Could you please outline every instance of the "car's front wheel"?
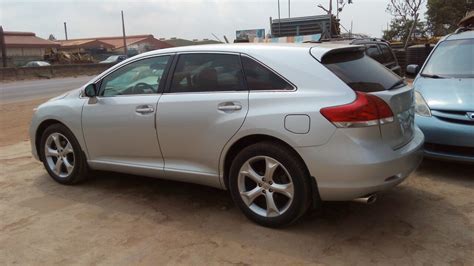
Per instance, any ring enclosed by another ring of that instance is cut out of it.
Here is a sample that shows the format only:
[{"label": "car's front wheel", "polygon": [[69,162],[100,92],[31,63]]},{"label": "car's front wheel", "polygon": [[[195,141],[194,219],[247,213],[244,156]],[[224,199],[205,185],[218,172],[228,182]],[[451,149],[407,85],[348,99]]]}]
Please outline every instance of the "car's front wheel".
[{"label": "car's front wheel", "polygon": [[277,143],[269,142],[263,142],[254,144],[244,149],[237,155],[232,164],[230,171],[229,188],[233,199],[236,204],[248,218],[259,224],[270,227],[277,227],[287,225],[295,221],[305,213],[310,204],[310,192],[311,194],[310,180],[305,167],[301,159],[296,156],[293,151],[286,147]]},{"label": "car's front wheel", "polygon": [[51,177],[56,181],[62,184],[71,185],[82,181],[86,178],[88,170],[86,160],[81,148],[77,140],[68,128],[61,124],[54,124],[50,126],[43,132],[40,143],[40,149],[39,153],[45,168]]}]

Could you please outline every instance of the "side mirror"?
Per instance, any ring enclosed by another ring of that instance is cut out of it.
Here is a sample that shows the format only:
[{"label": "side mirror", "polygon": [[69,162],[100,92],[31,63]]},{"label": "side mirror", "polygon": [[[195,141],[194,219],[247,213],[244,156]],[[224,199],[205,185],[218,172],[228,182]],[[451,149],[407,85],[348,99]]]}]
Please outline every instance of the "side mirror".
[{"label": "side mirror", "polygon": [[92,98],[97,96],[96,85],[94,84],[90,84],[88,85],[87,85],[84,91],[85,95],[90,98]]},{"label": "side mirror", "polygon": [[418,74],[419,70],[419,65],[413,64],[406,66],[406,72],[407,74],[412,75],[414,76]]}]

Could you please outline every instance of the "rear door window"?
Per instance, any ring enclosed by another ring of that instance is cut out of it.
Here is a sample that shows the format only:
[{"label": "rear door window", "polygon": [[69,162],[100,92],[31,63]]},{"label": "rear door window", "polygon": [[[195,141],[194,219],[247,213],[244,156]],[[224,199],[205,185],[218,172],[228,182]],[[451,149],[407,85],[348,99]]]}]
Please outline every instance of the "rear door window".
[{"label": "rear door window", "polygon": [[395,60],[392,53],[390,49],[387,45],[382,45],[384,44],[380,45],[380,46],[382,53],[382,62],[386,64],[387,63],[391,63],[395,61]]},{"label": "rear door window", "polygon": [[366,92],[373,92],[387,90],[391,89],[398,84],[403,84],[402,80],[395,74],[371,58],[367,56],[361,51],[342,51],[326,54],[322,59],[322,63],[331,71],[355,91]]},{"label": "rear door window", "polygon": [[373,44],[367,44],[366,47],[366,54],[377,61],[380,62],[382,61],[382,55],[377,45]]},{"label": "rear door window", "polygon": [[171,84],[171,92],[202,92],[225,91],[239,91],[246,90],[244,85],[242,69],[239,56],[230,54],[196,53],[191,54],[184,54],[180,55],[174,72]]},{"label": "rear door window", "polygon": [[282,78],[270,70],[254,60],[248,57],[242,56],[242,62],[244,70],[247,83],[249,90],[292,90],[295,88]]}]

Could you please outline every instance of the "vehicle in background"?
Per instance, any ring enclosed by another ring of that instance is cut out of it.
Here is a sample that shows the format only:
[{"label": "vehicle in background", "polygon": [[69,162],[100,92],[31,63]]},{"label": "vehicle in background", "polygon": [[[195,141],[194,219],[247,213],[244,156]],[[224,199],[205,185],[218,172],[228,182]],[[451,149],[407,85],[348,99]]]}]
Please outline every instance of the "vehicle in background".
[{"label": "vehicle in background", "polygon": [[427,157],[474,163],[474,31],[470,29],[460,29],[455,33],[447,36],[440,40],[419,72],[419,65],[407,65],[407,72],[414,75],[420,72],[414,81],[416,105],[416,123],[424,133],[426,141],[424,148]]},{"label": "vehicle in background", "polygon": [[128,58],[124,55],[112,55],[114,56],[109,56],[108,58],[104,60],[99,62],[100,63],[107,64],[118,63]]},{"label": "vehicle in background", "polygon": [[35,67],[50,66],[51,64],[45,61],[31,61],[29,62],[22,67]]},{"label": "vehicle in background", "polygon": [[355,39],[349,39],[345,40],[337,41],[332,40],[331,42],[340,43],[345,43],[353,45],[365,45],[365,52],[367,55],[383,65],[387,68],[391,70],[399,76],[403,76],[402,70],[394,53],[389,43],[383,39],[371,38],[359,38]]},{"label": "vehicle in background", "polygon": [[30,131],[33,155],[40,160],[51,177],[61,184],[74,184],[84,180],[89,169],[115,171],[201,184],[229,190],[234,202],[248,218],[260,224],[273,227],[286,225],[297,220],[312,206],[317,207],[324,201],[355,201],[369,203],[374,201],[377,193],[398,185],[418,166],[422,159],[423,134],[414,124],[413,89],[398,76],[367,56],[362,46],[326,44],[235,44],[170,48],[144,53],[118,64],[96,77],[80,89],[67,93],[39,106],[33,116]]}]

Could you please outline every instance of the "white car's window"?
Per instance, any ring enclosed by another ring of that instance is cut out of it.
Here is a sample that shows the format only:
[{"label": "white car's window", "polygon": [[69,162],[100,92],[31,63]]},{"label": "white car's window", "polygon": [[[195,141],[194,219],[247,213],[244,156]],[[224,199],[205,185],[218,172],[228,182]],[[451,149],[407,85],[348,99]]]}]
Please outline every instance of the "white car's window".
[{"label": "white car's window", "polygon": [[110,74],[102,80],[100,88],[100,95],[108,97],[120,95],[147,94],[157,93],[159,85],[166,67],[171,56],[162,56],[160,57],[156,57],[145,59],[126,65]]},{"label": "white car's window", "polygon": [[236,91],[245,90],[241,65],[240,60],[238,55],[220,54],[184,54],[180,56],[173,75],[171,88],[171,92],[195,92],[218,91]]},{"label": "white car's window", "polygon": [[249,90],[292,90],[295,88],[287,82],[276,74],[259,63],[247,57],[242,57],[242,62],[244,70],[247,83]]}]

